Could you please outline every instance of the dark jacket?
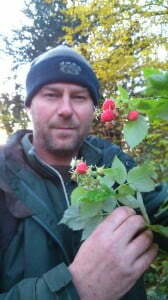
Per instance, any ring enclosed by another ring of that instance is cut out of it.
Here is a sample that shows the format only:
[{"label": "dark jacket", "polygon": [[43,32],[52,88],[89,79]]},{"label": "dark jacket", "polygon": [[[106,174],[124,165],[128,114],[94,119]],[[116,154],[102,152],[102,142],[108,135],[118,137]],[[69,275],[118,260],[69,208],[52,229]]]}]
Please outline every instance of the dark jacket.
[{"label": "dark jacket", "polygon": [[[0,264],[0,300],[18,300],[22,299],[27,300],[46,300],[63,299],[75,300],[80,299],[72,282],[71,274],[68,270],[67,266],[72,262],[75,255],[80,246],[80,232],[74,232],[64,225],[57,225],[68,205],[70,194],[76,184],[69,179],[64,182],[63,178],[57,170],[41,161],[36,155],[29,138],[29,132],[21,131],[12,136],[7,144],[0,152]],[[85,159],[88,164],[110,166],[113,158],[116,154],[123,161],[128,169],[134,166],[134,161],[121,151],[119,147],[108,142],[95,137],[88,137],[81,147],[80,155]],[[149,194],[146,198],[148,210],[153,213],[157,210],[158,206],[166,197],[166,188],[160,186],[152,195],[152,200]],[[138,299],[141,300],[146,299],[142,279],[122,298],[126,300]]]}]

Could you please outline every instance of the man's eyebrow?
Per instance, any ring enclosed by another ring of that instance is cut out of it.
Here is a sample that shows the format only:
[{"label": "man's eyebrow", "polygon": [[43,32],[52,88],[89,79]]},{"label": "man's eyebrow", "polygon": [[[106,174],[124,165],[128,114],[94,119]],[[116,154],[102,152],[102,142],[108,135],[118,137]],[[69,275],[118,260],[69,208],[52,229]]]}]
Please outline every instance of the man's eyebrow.
[{"label": "man's eyebrow", "polygon": [[83,87],[78,87],[80,88],[76,88],[72,89],[72,92],[76,92],[79,93],[82,92],[80,93],[84,92],[89,93],[89,90],[87,88]]},{"label": "man's eyebrow", "polygon": [[43,86],[41,90],[47,90],[54,91],[58,91],[58,88],[57,87]]},{"label": "man's eyebrow", "polygon": [[[75,93],[84,93],[84,92],[89,94],[89,92],[87,88],[83,87],[78,87],[80,88],[74,88],[73,90],[73,87],[70,91],[70,92]],[[48,85],[44,86],[43,85],[42,90],[56,91],[60,91],[64,89],[61,87],[47,86]]]}]

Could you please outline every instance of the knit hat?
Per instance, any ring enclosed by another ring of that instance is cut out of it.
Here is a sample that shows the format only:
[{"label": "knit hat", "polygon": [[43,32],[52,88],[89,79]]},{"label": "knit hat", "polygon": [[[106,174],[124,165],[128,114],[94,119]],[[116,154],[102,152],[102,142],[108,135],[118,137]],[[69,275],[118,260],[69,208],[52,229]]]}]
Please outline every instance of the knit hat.
[{"label": "knit hat", "polygon": [[27,94],[25,104],[28,108],[31,104],[31,100],[35,95],[43,86],[51,83],[62,82],[76,84],[87,87],[89,91],[95,105],[97,105],[100,96],[99,91],[99,82],[91,66],[85,58],[80,54],[75,51],[70,47],[62,45],[50,50],[39,56],[32,62],[31,67],[28,73],[26,81],[26,86]]}]

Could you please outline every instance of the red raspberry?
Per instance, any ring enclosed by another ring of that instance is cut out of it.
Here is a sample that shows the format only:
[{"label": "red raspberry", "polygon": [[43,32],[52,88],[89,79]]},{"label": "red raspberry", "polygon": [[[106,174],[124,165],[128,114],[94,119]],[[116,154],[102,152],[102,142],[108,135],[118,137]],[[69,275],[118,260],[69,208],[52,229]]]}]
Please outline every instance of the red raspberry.
[{"label": "red raspberry", "polygon": [[77,164],[79,165],[76,166],[76,172],[79,174],[85,174],[87,172],[88,168],[87,164],[85,162],[81,162]]},{"label": "red raspberry", "polygon": [[116,119],[117,117],[116,113],[110,110],[104,110],[101,114],[101,122],[111,122],[111,121]]},{"label": "red raspberry", "polygon": [[115,101],[111,99],[105,99],[104,103],[103,101],[102,109],[105,110],[110,110],[111,108],[111,110],[115,109],[116,105],[115,106]]},{"label": "red raspberry", "polygon": [[127,116],[127,118],[129,121],[133,121],[137,120],[139,116],[139,112],[137,111],[130,111]]}]

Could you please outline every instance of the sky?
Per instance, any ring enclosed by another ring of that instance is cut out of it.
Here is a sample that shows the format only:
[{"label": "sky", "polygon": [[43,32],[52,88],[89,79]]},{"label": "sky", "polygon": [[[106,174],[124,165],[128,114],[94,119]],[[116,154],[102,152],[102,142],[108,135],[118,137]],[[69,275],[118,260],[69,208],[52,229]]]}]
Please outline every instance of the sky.
[{"label": "sky", "polygon": [[[24,4],[24,0],[0,0],[0,34],[4,34],[8,36],[10,34],[11,30],[17,28],[22,24],[25,22],[25,18],[24,18],[22,13],[21,12],[22,7],[23,8]],[[8,83],[7,78],[11,71],[12,62],[11,58],[4,54],[0,51],[0,92],[2,92],[8,89],[10,89],[10,85],[8,88]],[[6,139],[6,137],[3,131],[1,129],[0,132],[0,144],[4,143]],[[0,50],[1,50],[3,46],[3,44],[1,40],[0,41]]]},{"label": "sky", "polygon": [[[0,34],[9,35],[10,35],[11,30],[14,29],[19,28],[19,26],[25,22],[25,20],[24,16],[21,11],[24,5],[24,0],[4,0],[6,1],[0,0]],[[0,41],[0,88],[1,92],[4,86],[4,82],[7,77],[10,73],[11,71],[12,59],[6,55],[2,53],[1,48],[3,48],[3,43],[4,42]]]},{"label": "sky", "polygon": [[22,0],[14,0],[16,1],[7,0],[3,1],[1,0],[0,3],[0,32],[7,33],[8,33],[10,29],[16,25],[16,26],[19,25],[20,22],[22,18],[22,14],[20,11],[23,7],[24,1]]}]

